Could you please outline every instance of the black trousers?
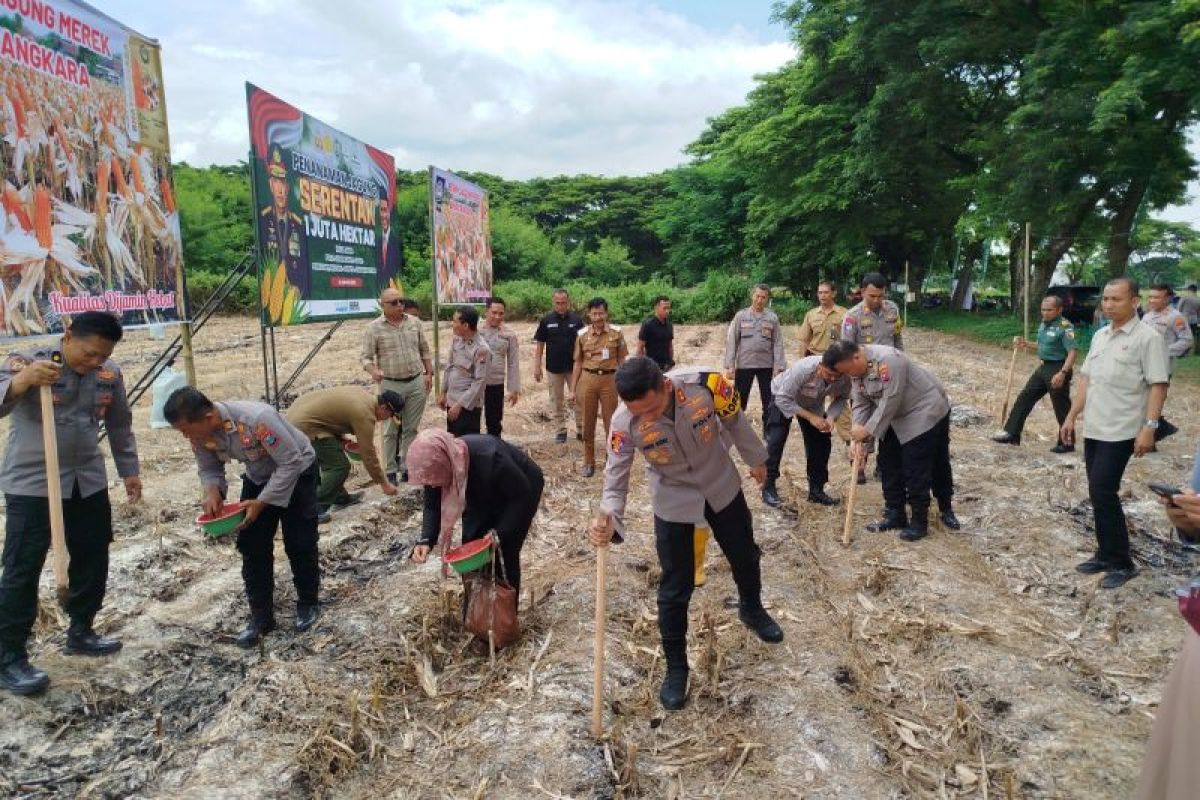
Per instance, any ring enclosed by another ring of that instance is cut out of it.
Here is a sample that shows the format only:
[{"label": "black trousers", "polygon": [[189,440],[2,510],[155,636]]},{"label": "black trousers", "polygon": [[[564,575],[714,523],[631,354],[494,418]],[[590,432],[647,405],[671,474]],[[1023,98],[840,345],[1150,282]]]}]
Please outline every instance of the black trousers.
[{"label": "black trousers", "polygon": [[773,398],[770,387],[774,374],[773,368],[743,369],[737,369],[734,376],[735,388],[741,400],[743,412],[748,409],[749,395],[753,382],[757,379],[762,411],[762,416],[764,431],[767,424],[769,409],[773,407]]},{"label": "black trousers", "polygon": [[[1061,387],[1056,389],[1051,386],[1051,379],[1062,369],[1063,361],[1043,361],[1041,365],[1032,373],[1016,399],[1004,428],[1011,436],[1020,437],[1027,417],[1042,397],[1049,394],[1053,409],[1060,429],[1070,409],[1070,390],[1071,374],[1067,375]],[[1057,439],[1061,445],[1061,435]]]},{"label": "black trousers", "polygon": [[878,460],[885,504],[888,508],[903,509],[907,503],[915,514],[927,514],[931,492],[938,502],[939,508],[950,509],[952,504],[953,482],[949,451],[949,413],[930,429],[906,443],[901,444],[891,426],[880,442]]},{"label": "black trousers", "polygon": [[447,418],[447,431],[456,436],[460,436],[471,433],[477,434],[481,432],[481,426],[482,408],[478,408],[470,410],[464,408],[460,412],[456,420],[451,421]]},{"label": "black trousers", "polygon": [[[48,498],[43,497],[5,494],[6,519],[3,555],[3,572],[0,576],[0,646],[5,660],[26,656],[26,643],[35,622],[38,604],[38,583],[51,542]],[[113,538],[110,499],[106,488],[83,499],[76,484],[72,497],[62,500],[65,536],[69,558],[67,611],[72,623],[90,626],[102,605],[106,590],[110,544]]]},{"label": "black trousers", "polygon": [[[298,605],[317,605],[320,576],[318,557],[317,503],[318,467],[315,463],[299,477],[287,508],[268,505],[253,523],[238,533],[237,546],[243,557],[242,572],[246,593],[252,616],[258,620],[273,620],[274,563],[274,541],[276,530],[282,525],[284,547],[290,564]],[[243,476],[240,500],[256,499],[264,488]]]},{"label": "black trousers", "polygon": [[464,543],[481,538],[490,530],[495,530],[499,542],[503,571],[502,578],[519,592],[522,576],[520,558],[520,553],[532,522],[537,512],[544,486],[544,478],[541,468],[523,452],[518,451],[512,456],[530,484],[531,492],[518,496],[509,496],[504,505],[484,508],[468,506],[464,509],[462,527],[462,539]]},{"label": "black trousers", "polygon": [[502,421],[504,413],[505,384],[485,385],[484,403],[483,407],[487,434],[500,437],[502,433]]},{"label": "black trousers", "polygon": [[[659,627],[664,646],[685,642],[688,624],[687,613],[694,586],[694,525],[666,521],[654,516],[656,548],[662,570],[658,592]],[[705,504],[705,519],[729,563],[742,602],[749,604],[761,603],[760,551],[754,540],[752,518],[743,493],[739,493],[727,506],[718,512]]]},{"label": "black trousers", "polygon": [[[806,469],[810,492],[822,490],[828,481],[828,464],[831,451],[832,435],[818,430],[805,419],[796,419],[802,433],[805,447]],[[773,482],[780,476],[780,466],[785,445],[789,436],[791,420],[783,415],[777,407],[773,406],[767,416],[765,434],[768,456],[766,464],[767,472],[767,480]]]},{"label": "black trousers", "polygon": [[1084,458],[1088,481],[1089,497],[1092,503],[1098,545],[1096,555],[1098,559],[1119,568],[1130,568],[1134,565],[1130,555],[1128,527],[1119,496],[1120,484],[1125,470],[1134,450],[1134,439],[1111,442],[1084,438]]}]

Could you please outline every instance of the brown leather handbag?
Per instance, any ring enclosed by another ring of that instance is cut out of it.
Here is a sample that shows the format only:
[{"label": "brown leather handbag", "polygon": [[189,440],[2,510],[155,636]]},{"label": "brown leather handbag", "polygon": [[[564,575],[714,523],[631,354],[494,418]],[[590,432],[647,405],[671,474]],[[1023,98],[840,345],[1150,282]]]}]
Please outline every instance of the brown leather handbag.
[{"label": "brown leather handbag", "polygon": [[[502,559],[499,554],[498,536],[493,549],[491,569],[469,574],[464,577],[465,598],[464,603],[464,628],[486,644],[490,640],[498,651],[518,641],[521,634],[518,616],[518,592],[504,580]],[[498,570],[501,578],[495,577]]]}]

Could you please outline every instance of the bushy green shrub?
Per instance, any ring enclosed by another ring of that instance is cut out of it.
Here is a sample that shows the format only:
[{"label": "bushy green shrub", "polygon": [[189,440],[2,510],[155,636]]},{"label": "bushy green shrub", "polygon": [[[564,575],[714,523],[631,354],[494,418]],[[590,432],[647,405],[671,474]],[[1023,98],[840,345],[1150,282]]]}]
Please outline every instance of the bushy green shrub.
[{"label": "bushy green shrub", "polygon": [[[228,313],[241,313],[258,314],[261,297],[255,275],[249,275],[240,280],[223,304],[220,311]],[[206,302],[225,280],[226,275],[210,272],[194,271],[186,274],[187,291],[192,309],[196,309]]]}]

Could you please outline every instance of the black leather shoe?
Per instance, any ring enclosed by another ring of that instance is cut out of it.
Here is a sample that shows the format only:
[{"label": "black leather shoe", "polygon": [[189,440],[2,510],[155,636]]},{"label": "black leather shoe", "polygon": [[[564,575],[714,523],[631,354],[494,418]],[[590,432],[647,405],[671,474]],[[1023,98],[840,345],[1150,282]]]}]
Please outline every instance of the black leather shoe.
[{"label": "black leather shoe", "polygon": [[761,605],[754,607],[748,607],[742,604],[739,608],[739,619],[762,640],[769,643],[777,643],[782,641],[784,637],[782,629]]},{"label": "black leather shoe", "polygon": [[773,508],[778,508],[783,504],[778,494],[774,481],[769,481],[764,486],[761,492],[762,501],[767,505]]},{"label": "black leather shoe", "polygon": [[865,526],[866,530],[870,532],[881,532],[905,528],[908,524],[907,517],[903,510],[885,508],[883,518],[877,522],[871,523]]},{"label": "black leather shoe", "polygon": [[564,444],[567,440],[567,436],[566,432],[560,432],[556,434],[555,440],[557,444]]},{"label": "black leather shoe", "polygon": [[387,472],[386,475],[388,482],[394,485],[398,484],[397,483],[397,472]]},{"label": "black leather shoe", "polygon": [[401,471],[400,478],[401,483],[409,483],[409,474],[407,468]]},{"label": "black leather shoe", "polygon": [[70,655],[81,655],[98,656],[107,655],[118,652],[122,647],[122,643],[115,639],[98,635],[90,627],[78,626],[73,626],[68,630],[63,652]]},{"label": "black leather shoe", "polygon": [[992,437],[992,441],[997,443],[1018,446],[1021,442],[1020,436],[1015,436],[1007,432],[1005,432]]},{"label": "black leather shoe", "polygon": [[25,656],[11,659],[0,667],[0,687],[16,695],[25,696],[41,693],[47,689],[50,683],[49,678],[45,672],[32,666]]},{"label": "black leather shoe", "polygon": [[939,518],[943,526],[949,530],[954,530],[956,531],[961,529],[961,524],[952,509],[939,510]]},{"label": "black leather shoe", "polygon": [[899,531],[897,535],[899,539],[909,542],[920,540],[928,535],[928,528],[927,524],[920,524],[914,521]]},{"label": "black leather shoe", "polygon": [[264,635],[273,631],[276,627],[274,619],[266,620],[252,620],[236,639],[236,644],[240,647],[248,649],[257,645]]},{"label": "black leather shoe", "polygon": [[828,506],[835,506],[839,504],[839,500],[826,494],[822,488],[817,490],[810,490],[807,497],[807,502]]},{"label": "black leather shoe", "polygon": [[669,665],[661,688],[659,698],[663,707],[668,710],[678,710],[683,708],[686,703],[688,668],[684,666],[673,666]]},{"label": "black leather shoe", "polygon": [[332,519],[332,513],[328,510],[323,510],[325,511],[318,510],[318,514],[317,519],[318,525],[328,524]]},{"label": "black leather shoe", "polygon": [[298,605],[294,628],[296,632],[304,632],[310,629],[317,621],[320,615],[318,605]]},{"label": "black leather shoe", "polygon": [[1050,453],[1059,454],[1071,453],[1075,451],[1075,447],[1072,445],[1067,445],[1060,442],[1055,447],[1051,448]]},{"label": "black leather shoe", "polygon": [[856,475],[856,481],[857,485],[864,485],[868,482],[864,470],[859,470]]},{"label": "black leather shoe", "polygon": [[1137,571],[1134,567],[1125,569],[1110,569],[1101,581],[1101,587],[1104,589],[1114,589],[1123,585],[1137,575]]},{"label": "black leather shoe", "polygon": [[580,469],[580,474],[582,477],[589,478],[594,476],[595,470],[594,465],[585,465]]},{"label": "black leather shoe", "polygon": [[1089,575],[1107,571],[1111,569],[1111,565],[1103,560],[1096,558],[1091,558],[1079,564],[1075,567],[1076,571],[1080,573]]}]

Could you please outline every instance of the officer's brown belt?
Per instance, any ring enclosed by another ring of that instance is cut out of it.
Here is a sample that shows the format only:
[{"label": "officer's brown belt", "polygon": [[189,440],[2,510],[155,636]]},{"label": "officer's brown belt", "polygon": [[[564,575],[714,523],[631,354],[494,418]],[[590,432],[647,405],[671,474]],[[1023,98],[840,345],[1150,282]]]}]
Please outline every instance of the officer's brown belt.
[{"label": "officer's brown belt", "polygon": [[613,370],[584,368],[584,371],[596,375],[606,375],[615,373],[616,370]]}]

